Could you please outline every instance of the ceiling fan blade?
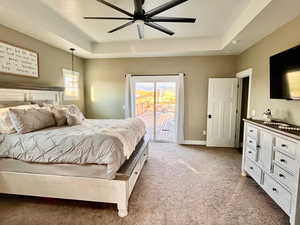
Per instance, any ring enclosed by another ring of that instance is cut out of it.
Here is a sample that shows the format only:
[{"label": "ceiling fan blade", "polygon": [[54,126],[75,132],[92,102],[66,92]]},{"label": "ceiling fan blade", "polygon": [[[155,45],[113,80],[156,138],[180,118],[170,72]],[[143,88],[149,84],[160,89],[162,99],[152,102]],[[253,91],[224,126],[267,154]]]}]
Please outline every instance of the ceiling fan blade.
[{"label": "ceiling fan blade", "polygon": [[186,18],[170,17],[152,17],[148,20],[151,22],[170,22],[187,23],[195,23],[196,19],[194,18]]},{"label": "ceiling fan blade", "polygon": [[137,24],[138,32],[139,39],[142,40],[144,39],[144,24]]},{"label": "ceiling fan blade", "polygon": [[154,23],[145,22],[145,26],[146,25],[150,27],[160,31],[169,35],[173,35],[176,34],[172,31],[158,24]]},{"label": "ceiling fan blade", "polygon": [[98,20],[96,19],[103,20],[133,20],[133,18],[118,17],[84,17],[84,19],[93,19]]},{"label": "ceiling fan blade", "polygon": [[108,33],[112,33],[119,30],[131,25],[131,24],[135,23],[135,21],[131,21],[118,27],[114,29],[109,31]]},{"label": "ceiling fan blade", "polygon": [[142,16],[144,13],[143,6],[142,8],[143,4],[143,0],[134,0],[135,10],[135,14],[140,15]]},{"label": "ceiling fan blade", "polygon": [[102,0],[97,0],[97,1],[110,7],[118,11],[131,17],[133,17],[133,13],[132,15],[131,13],[120,8],[106,1]]},{"label": "ceiling fan blade", "polygon": [[146,17],[151,17],[156,15],[169,9],[174,7],[187,1],[189,0],[173,0],[171,1],[166,3],[153,9],[146,13]]}]

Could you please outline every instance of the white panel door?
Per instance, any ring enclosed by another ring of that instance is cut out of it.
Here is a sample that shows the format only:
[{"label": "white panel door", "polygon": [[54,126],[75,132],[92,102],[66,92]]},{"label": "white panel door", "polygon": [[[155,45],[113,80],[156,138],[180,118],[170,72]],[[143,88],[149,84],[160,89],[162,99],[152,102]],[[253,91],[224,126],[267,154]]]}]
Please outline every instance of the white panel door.
[{"label": "white panel door", "polygon": [[235,78],[213,78],[209,80],[208,103],[207,135],[207,146],[222,147],[235,147],[235,129],[236,121],[237,99],[237,90],[238,80]]}]

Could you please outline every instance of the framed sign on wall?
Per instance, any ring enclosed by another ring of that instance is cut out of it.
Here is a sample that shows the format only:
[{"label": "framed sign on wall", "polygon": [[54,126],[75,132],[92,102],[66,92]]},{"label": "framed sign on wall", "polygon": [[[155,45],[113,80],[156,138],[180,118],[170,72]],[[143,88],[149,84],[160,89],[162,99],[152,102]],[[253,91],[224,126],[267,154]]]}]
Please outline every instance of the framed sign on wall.
[{"label": "framed sign on wall", "polygon": [[38,53],[27,49],[16,46],[13,45],[2,41],[0,41],[0,72],[21,76],[23,76],[37,78],[39,77],[39,58]]}]

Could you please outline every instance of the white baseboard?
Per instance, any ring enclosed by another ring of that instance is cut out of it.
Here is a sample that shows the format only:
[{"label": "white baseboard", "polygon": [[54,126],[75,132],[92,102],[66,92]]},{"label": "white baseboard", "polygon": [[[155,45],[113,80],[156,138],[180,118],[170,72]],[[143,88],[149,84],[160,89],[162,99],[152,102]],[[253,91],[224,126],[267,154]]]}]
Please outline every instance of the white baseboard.
[{"label": "white baseboard", "polygon": [[206,141],[204,140],[205,141],[201,140],[185,140],[183,144],[188,145],[206,145]]}]

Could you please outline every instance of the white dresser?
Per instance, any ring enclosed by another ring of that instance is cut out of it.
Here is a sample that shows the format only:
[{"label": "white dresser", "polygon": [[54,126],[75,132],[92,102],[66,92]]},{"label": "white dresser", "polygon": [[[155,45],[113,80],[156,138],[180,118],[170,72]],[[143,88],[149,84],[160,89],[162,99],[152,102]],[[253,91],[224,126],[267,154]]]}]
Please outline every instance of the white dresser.
[{"label": "white dresser", "polygon": [[242,169],[242,176],[250,175],[289,216],[291,225],[300,225],[300,211],[299,180],[300,156],[300,136],[295,132],[285,132],[273,126],[265,125],[262,121],[245,120]]}]

